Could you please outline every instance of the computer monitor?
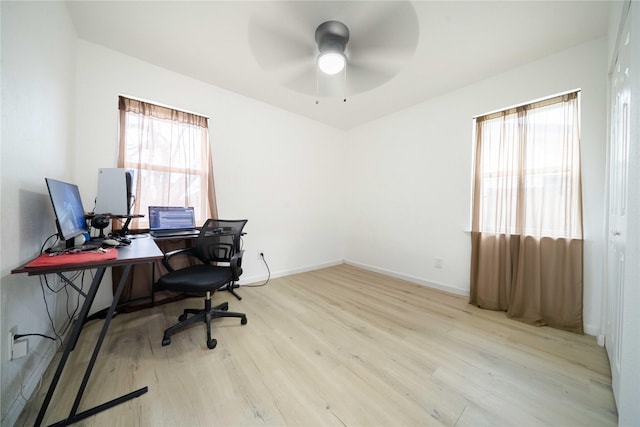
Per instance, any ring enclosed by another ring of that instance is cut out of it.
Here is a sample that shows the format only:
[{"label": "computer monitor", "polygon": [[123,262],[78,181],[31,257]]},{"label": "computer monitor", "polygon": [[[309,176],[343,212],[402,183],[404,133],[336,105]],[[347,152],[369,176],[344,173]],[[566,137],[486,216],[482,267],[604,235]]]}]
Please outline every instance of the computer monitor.
[{"label": "computer monitor", "polygon": [[86,220],[83,206],[77,185],[49,178],[45,178],[48,190],[55,215],[59,237],[66,242],[66,247],[72,247],[74,244],[74,237],[89,232]]}]

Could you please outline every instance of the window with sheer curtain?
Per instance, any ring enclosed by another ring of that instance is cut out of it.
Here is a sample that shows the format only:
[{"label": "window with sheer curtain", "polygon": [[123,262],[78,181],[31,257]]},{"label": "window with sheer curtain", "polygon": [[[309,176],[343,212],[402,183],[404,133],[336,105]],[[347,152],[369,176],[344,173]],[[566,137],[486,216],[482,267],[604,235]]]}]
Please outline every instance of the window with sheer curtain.
[{"label": "window with sheer curtain", "polygon": [[217,216],[211,154],[209,140],[208,118],[202,116],[121,96],[119,96],[120,126],[118,167],[135,170],[134,179],[135,201],[133,213],[146,215],[133,221],[131,228],[143,229],[148,228],[147,207],[153,205],[176,206],[193,206],[196,213],[196,224],[203,224],[206,219]]},{"label": "window with sheer curtain", "polygon": [[509,316],[533,324],[553,326],[582,333],[582,269],[583,243],[580,153],[580,129],[579,92],[573,92],[476,118],[476,131],[472,222],[471,302],[483,308],[506,311]]}]

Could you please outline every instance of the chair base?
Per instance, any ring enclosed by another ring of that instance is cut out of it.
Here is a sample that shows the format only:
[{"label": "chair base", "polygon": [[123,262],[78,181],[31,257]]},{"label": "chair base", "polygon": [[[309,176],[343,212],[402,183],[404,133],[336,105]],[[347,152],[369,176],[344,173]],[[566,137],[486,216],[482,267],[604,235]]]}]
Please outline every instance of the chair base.
[{"label": "chair base", "polygon": [[211,337],[211,320],[216,318],[231,317],[240,318],[242,326],[247,323],[246,313],[228,312],[228,301],[211,308],[211,299],[206,297],[204,304],[204,309],[185,309],[182,314],[178,317],[179,323],[176,324],[165,330],[162,342],[163,347],[171,343],[171,336],[186,327],[197,322],[206,322],[207,346],[210,349],[216,348],[217,340]]}]

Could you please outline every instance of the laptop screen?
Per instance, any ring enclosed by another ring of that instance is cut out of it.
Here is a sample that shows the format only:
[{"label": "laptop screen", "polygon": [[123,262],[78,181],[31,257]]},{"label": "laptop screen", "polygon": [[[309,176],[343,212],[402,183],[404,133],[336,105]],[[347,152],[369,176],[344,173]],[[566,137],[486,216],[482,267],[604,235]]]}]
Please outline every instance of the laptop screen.
[{"label": "laptop screen", "polygon": [[195,228],[195,216],[193,207],[179,207],[157,206],[149,206],[149,225],[150,231],[159,230],[170,230],[191,229]]}]

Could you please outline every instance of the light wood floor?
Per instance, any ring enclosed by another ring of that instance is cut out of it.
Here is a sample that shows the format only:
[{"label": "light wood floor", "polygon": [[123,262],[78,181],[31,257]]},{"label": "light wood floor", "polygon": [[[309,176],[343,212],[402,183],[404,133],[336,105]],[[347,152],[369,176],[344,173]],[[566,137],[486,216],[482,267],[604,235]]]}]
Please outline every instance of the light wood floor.
[{"label": "light wood floor", "polygon": [[[272,280],[266,287],[241,288],[242,302],[225,292],[215,294],[215,302],[230,301],[230,310],[248,313],[248,325],[241,326],[238,319],[217,319],[213,330],[219,344],[213,351],[206,348],[204,324],[174,335],[171,346],[161,347],[162,330],[174,322],[183,307],[200,307],[201,299],[191,299],[129,314],[120,314],[114,319],[80,409],[87,408],[148,385],[149,393],[77,424],[87,426],[363,426],[614,426],[617,422],[605,349],[597,346],[594,338],[551,329],[531,327],[505,318],[503,313],[481,310],[469,305],[464,297],[454,296],[349,266],[344,265]],[[89,323],[66,369],[77,373],[63,377],[45,422],[55,422],[69,412],[79,378],[102,321]],[[32,425],[50,378],[50,372],[38,394],[27,406],[17,425]]]}]

